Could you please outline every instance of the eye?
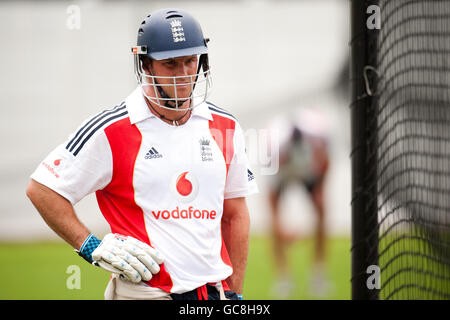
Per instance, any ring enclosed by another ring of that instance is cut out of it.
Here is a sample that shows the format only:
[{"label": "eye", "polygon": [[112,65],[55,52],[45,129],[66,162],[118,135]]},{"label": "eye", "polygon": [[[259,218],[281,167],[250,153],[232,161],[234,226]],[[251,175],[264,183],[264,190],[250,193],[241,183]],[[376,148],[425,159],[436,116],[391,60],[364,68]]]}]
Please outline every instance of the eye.
[{"label": "eye", "polygon": [[198,57],[194,56],[192,57],[188,59],[187,59],[185,63],[189,65],[191,64],[195,64],[197,62],[197,58]]},{"label": "eye", "polygon": [[172,67],[176,65],[176,61],[174,60],[169,60],[165,62],[164,61],[164,65],[169,66],[167,67]]}]

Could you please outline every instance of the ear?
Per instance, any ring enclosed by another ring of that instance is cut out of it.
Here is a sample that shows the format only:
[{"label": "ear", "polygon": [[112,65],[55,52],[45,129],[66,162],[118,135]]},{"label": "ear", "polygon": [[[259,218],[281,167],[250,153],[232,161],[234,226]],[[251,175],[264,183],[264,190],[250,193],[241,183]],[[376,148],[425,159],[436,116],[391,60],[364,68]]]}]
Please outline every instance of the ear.
[{"label": "ear", "polygon": [[151,69],[152,59],[148,58],[150,57],[145,56],[141,58],[142,62],[142,66],[143,70],[149,73],[151,73],[150,70]]}]

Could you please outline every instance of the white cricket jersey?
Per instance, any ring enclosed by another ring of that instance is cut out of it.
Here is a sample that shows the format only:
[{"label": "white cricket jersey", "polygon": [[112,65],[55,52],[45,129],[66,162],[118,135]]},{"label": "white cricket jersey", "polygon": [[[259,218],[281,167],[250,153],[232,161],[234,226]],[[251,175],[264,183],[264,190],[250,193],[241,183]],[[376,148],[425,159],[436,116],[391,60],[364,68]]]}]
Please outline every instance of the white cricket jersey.
[{"label": "white cricket jersey", "polygon": [[183,293],[205,284],[225,280],[233,271],[221,234],[221,222],[224,199],[245,197],[258,191],[254,177],[248,167],[243,132],[235,118],[226,111],[206,102],[193,109],[191,117],[183,126],[173,126],[165,123],[150,112],[142,94],[139,86],[122,104],[98,114],[84,122],[79,129],[45,158],[30,178],[51,188],[74,204],[90,193],[95,192],[100,210],[111,227],[111,232],[132,236],[158,249],[166,259],[160,270],[147,284],[172,293]]}]

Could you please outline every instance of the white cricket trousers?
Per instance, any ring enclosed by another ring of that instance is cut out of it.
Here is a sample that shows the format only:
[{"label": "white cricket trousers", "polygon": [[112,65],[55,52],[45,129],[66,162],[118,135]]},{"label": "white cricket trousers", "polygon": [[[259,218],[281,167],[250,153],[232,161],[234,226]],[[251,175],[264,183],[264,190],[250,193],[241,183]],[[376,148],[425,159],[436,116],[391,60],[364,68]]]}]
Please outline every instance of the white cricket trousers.
[{"label": "white cricket trousers", "polygon": [[111,277],[104,294],[105,300],[172,300],[171,296],[166,292],[161,289],[147,286],[144,284],[134,284],[126,280],[122,280],[118,275],[114,274]]}]

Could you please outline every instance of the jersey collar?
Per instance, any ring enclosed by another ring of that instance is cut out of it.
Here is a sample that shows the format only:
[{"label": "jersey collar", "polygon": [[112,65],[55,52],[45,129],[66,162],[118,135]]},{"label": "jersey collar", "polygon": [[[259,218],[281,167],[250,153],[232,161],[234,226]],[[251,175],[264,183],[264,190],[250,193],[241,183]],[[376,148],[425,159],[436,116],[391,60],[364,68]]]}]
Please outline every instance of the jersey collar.
[{"label": "jersey collar", "polygon": [[[142,90],[139,85],[125,100],[125,102],[129,116],[131,124],[135,124],[136,123],[152,117],[156,117],[150,110],[147,104],[143,95]],[[203,103],[198,106],[192,110],[192,116],[198,116],[209,120],[213,119],[210,111],[206,103]]]}]

